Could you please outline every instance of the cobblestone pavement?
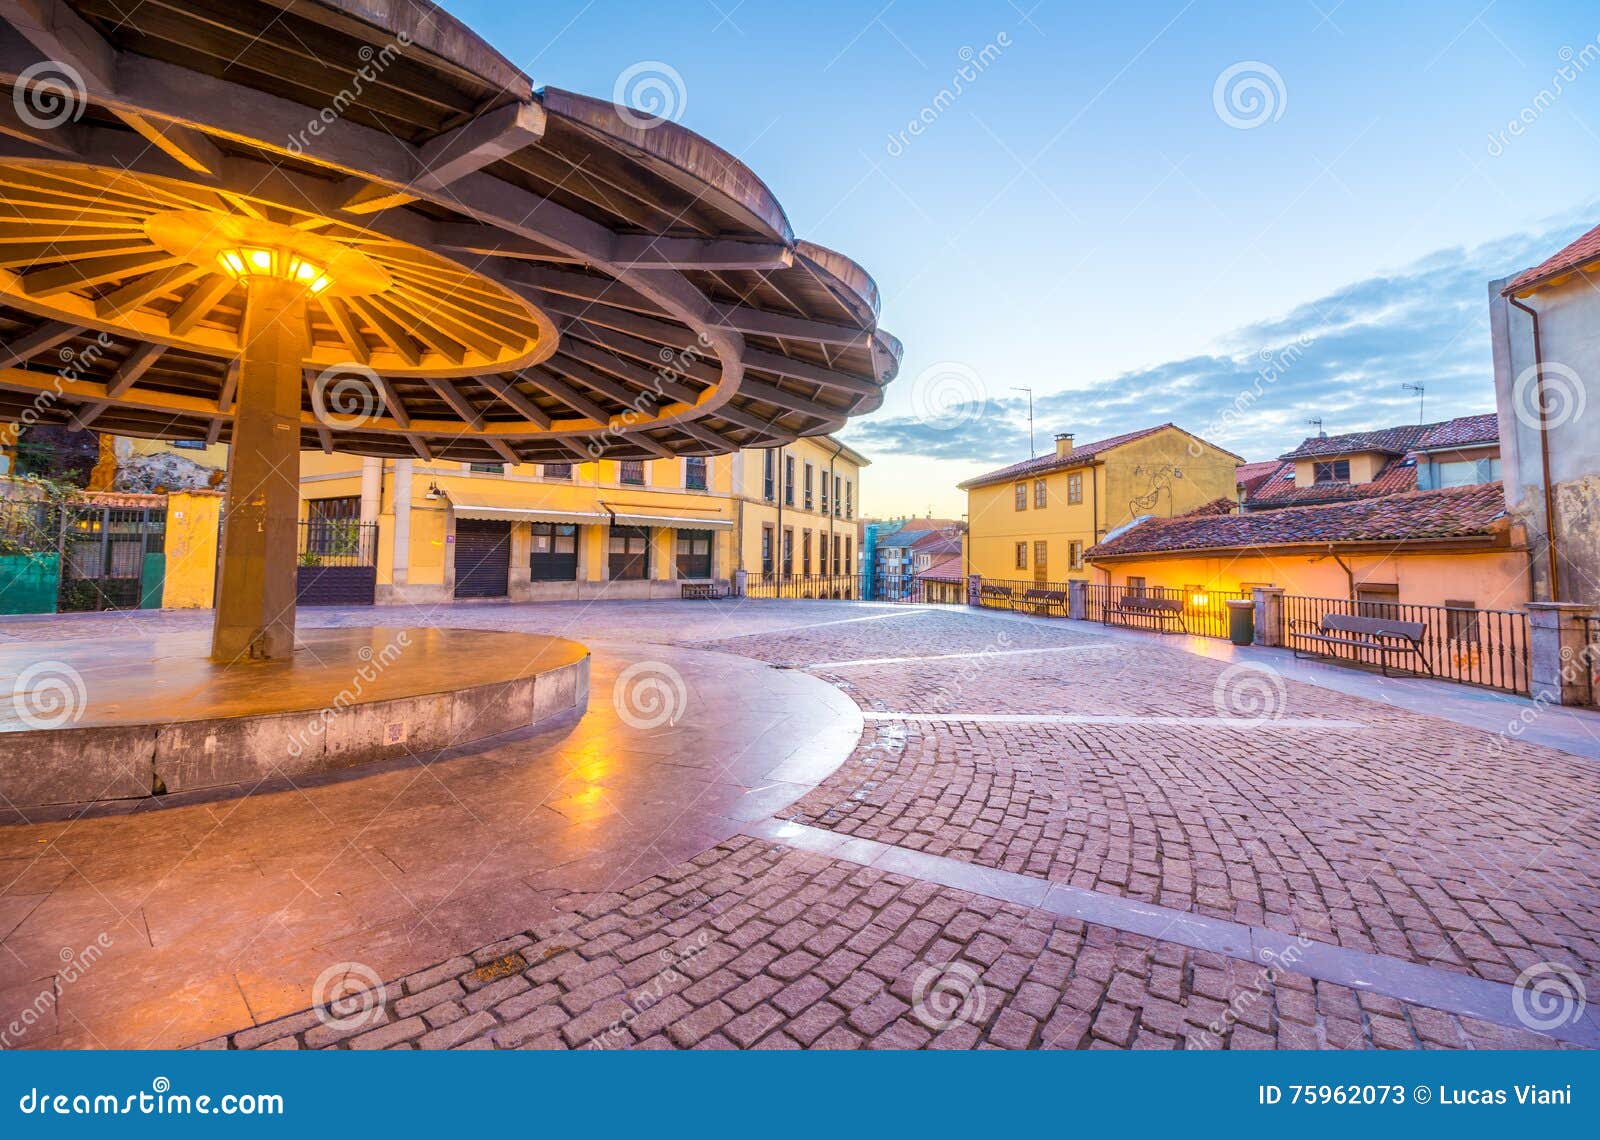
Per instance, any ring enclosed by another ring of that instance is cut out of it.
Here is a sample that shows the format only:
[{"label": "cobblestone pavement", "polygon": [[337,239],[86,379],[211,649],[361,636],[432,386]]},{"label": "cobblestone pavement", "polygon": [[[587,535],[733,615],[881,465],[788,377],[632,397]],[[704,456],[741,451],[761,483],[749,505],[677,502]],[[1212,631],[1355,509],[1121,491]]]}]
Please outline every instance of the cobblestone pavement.
[{"label": "cobblestone pavement", "polygon": [[[1089,922],[865,865],[857,839],[1045,882],[1273,931],[1430,968],[1432,975],[1512,983],[1529,967],[1570,969],[1592,997],[1600,982],[1600,765],[1353,694],[1082,624],[913,607],[771,602],[448,607],[425,616],[437,625],[546,631],[686,662],[746,658],[817,678],[851,698],[866,720],[858,745],[832,774],[764,788],[755,763],[728,796],[843,844],[826,855],[752,836],[754,815],[718,816],[644,872],[610,859],[563,892],[552,890],[592,829],[583,816],[629,781],[636,756],[661,758],[637,800],[663,840],[673,835],[675,812],[648,808],[671,787],[674,764],[703,777],[708,758],[681,756],[681,724],[634,735],[608,767],[601,801],[587,801],[570,779],[558,789],[567,822],[558,851],[539,833],[518,847],[517,873],[544,888],[536,907],[508,899],[494,914],[500,930],[391,971],[364,961],[359,934],[338,943],[349,970],[328,1007],[279,1016],[306,1003],[250,1008],[256,1025],[207,1042],[211,1047],[1403,1047],[1551,1047],[1551,1037],[1327,982],[1288,962],[1278,970],[1132,930],[1094,911]],[[599,765],[615,727],[606,686],[594,690],[582,760]],[[687,676],[688,714],[710,725],[738,723],[742,710],[720,706],[718,686]],[[487,806],[495,783],[541,769],[525,745],[474,777]],[[307,624],[360,624],[371,612],[311,611]],[[335,961],[319,948],[292,963],[300,972]],[[607,816],[607,836],[623,843],[634,820]],[[455,872],[449,862],[427,871],[446,888]],[[532,880],[526,869],[554,860],[558,868]],[[548,793],[518,783],[525,801]],[[0,635],[35,636],[20,624]]]},{"label": "cobblestone pavement", "polygon": [[741,836],[626,891],[562,899],[563,913],[521,935],[473,950],[386,986],[358,990],[348,1006],[328,1012],[309,1011],[205,1043],[210,1048],[912,1048],[1542,1048],[1548,1039],[1140,936],[1042,915],[1037,911]]}]

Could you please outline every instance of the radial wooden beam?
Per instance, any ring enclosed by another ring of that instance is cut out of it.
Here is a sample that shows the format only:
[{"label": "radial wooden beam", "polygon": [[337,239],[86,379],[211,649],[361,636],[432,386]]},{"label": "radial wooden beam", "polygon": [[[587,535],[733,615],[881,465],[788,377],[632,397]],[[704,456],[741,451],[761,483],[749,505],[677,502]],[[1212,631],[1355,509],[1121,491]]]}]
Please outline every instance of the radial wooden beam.
[{"label": "radial wooden beam", "polygon": [[729,437],[720,434],[700,423],[692,421],[682,421],[669,425],[672,429],[688,435],[722,451],[734,451],[739,449],[739,445]]},{"label": "radial wooden beam", "polygon": [[108,397],[116,398],[125,395],[134,385],[156,362],[165,353],[167,346],[163,344],[148,342],[135,347],[107,384],[106,389]]},{"label": "radial wooden beam", "polygon": [[219,412],[226,413],[231,411],[237,392],[240,370],[240,364],[238,358],[230,360],[224,370],[223,380],[219,394],[218,403]]},{"label": "radial wooden beam", "polygon": [[865,346],[871,341],[871,330],[835,324],[761,310],[746,306],[712,305],[713,317],[726,326],[744,333],[839,346]]},{"label": "radial wooden beam", "polygon": [[428,378],[427,382],[434,392],[452,408],[474,432],[481,432],[484,425],[484,416],[457,388],[450,380],[438,378]]},{"label": "radial wooden beam", "polygon": [[[558,355],[577,361],[615,376],[634,386],[655,392],[675,401],[694,404],[700,395],[696,389],[666,378],[666,373],[671,366],[663,364],[660,371],[651,370],[607,351],[595,345],[569,338],[561,343]],[[555,367],[562,367],[558,361]]]},{"label": "radial wooden beam", "polygon": [[28,273],[21,278],[21,289],[31,297],[43,299],[74,289],[83,288],[118,280],[132,275],[161,269],[178,264],[180,259],[164,250],[151,247],[144,251],[94,257],[68,262]]},{"label": "radial wooden beam", "polygon": [[491,436],[485,438],[485,442],[508,463],[515,465],[525,462],[507,443]]},{"label": "radial wooden beam", "polygon": [[529,237],[507,232],[497,227],[475,223],[437,223],[432,236],[433,244],[439,248],[467,253],[482,257],[501,257],[510,259],[559,264],[579,264],[582,260]]},{"label": "radial wooden beam", "polygon": [[759,349],[747,348],[744,354],[745,366],[857,395],[875,395],[881,391],[880,386],[873,381]]},{"label": "radial wooden beam", "polygon": [[542,429],[550,428],[552,421],[551,417],[512,384],[503,377],[490,373],[477,377],[478,382],[503,401],[530,421]]},{"label": "radial wooden beam", "polygon": [[26,362],[34,357],[59,345],[83,332],[83,328],[62,322],[48,321],[20,337],[0,345],[0,368],[8,367]]},{"label": "radial wooden beam", "polygon": [[[179,263],[141,276],[95,301],[96,316],[109,320],[116,319],[155,298],[174,291],[204,276],[213,276],[209,270],[183,263]],[[226,278],[221,279],[228,284],[233,284]]]},{"label": "radial wooden beam", "polygon": [[235,286],[235,282],[219,273],[200,279],[184,299],[171,312],[168,322],[169,330],[176,336],[185,336],[208,315]]},{"label": "radial wooden beam", "polygon": [[342,205],[345,211],[357,214],[373,213],[414,201],[418,193],[440,190],[515,151],[541,140],[547,123],[543,107],[536,102],[510,104],[473,119],[415,149],[417,170],[406,189],[392,189],[372,184],[363,185]]},{"label": "radial wooden beam", "polygon": [[602,426],[609,425],[611,415],[595,402],[556,378],[543,373],[531,371],[523,373],[523,377],[574,411]]},{"label": "radial wooden beam", "polygon": [[791,251],[784,244],[729,240],[632,236],[619,235],[613,245],[612,257],[615,262],[631,268],[644,269],[725,270],[772,270],[788,268],[794,263]]}]

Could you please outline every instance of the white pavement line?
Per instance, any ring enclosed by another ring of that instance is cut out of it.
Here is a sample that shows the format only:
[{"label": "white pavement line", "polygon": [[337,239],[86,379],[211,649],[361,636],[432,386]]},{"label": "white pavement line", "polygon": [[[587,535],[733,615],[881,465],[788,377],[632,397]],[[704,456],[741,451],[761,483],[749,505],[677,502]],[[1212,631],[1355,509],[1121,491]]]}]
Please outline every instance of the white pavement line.
[{"label": "white pavement line", "polygon": [[1516,987],[1375,953],[1352,950],[1242,923],[1205,916],[913,850],[778,819],[767,819],[745,826],[745,834],[880,870],[904,875],[1098,925],[1150,937],[1369,992],[1379,993],[1421,1006],[1530,1031],[1591,1048],[1600,1047],[1600,1009],[1590,1005],[1572,1024],[1533,1030],[1517,1016],[1527,1003]]},{"label": "white pavement line", "polygon": [[822,627],[920,615],[923,611],[914,608],[900,607],[894,612],[821,622],[732,634],[720,637],[704,639],[703,643],[708,644],[723,640],[765,636],[778,633],[807,630]]},{"label": "white pavement line", "polygon": [[1239,729],[1280,728],[1347,731],[1368,728],[1364,722],[1334,719],[1302,718],[1253,718],[1212,716],[1110,715],[1068,714],[996,714],[974,713],[935,714],[862,711],[863,719],[870,721],[890,721],[924,723],[963,722],[992,723],[1088,725],[1147,725],[1197,727],[1223,727]]},{"label": "white pavement line", "polygon": [[920,656],[868,658],[816,663],[804,666],[805,670],[871,665],[895,664],[956,659],[1001,657],[1031,654],[1071,652],[1093,649],[1120,647],[1110,642],[1098,642],[1081,645],[1063,646],[937,654]]}]

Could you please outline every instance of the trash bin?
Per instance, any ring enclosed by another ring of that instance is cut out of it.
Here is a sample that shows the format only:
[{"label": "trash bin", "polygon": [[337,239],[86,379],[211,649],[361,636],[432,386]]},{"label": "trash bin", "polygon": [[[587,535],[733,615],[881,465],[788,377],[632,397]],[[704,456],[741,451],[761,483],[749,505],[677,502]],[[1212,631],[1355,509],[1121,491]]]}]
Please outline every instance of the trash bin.
[{"label": "trash bin", "polygon": [[1254,638],[1254,602],[1250,599],[1228,599],[1224,602],[1228,609],[1229,625],[1229,634],[1232,644],[1242,646],[1252,645]]}]

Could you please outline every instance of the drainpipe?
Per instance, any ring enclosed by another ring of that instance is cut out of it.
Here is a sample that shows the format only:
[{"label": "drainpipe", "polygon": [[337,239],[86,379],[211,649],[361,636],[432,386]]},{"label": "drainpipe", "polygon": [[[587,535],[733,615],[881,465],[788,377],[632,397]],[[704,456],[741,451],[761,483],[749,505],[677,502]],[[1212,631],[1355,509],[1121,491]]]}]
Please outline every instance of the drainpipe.
[{"label": "drainpipe", "polygon": [[[830,458],[827,477],[829,481],[829,549],[831,554],[834,541],[834,520],[838,515],[841,509],[838,499],[838,490],[835,478],[835,461],[842,452],[842,444],[835,441],[835,452]],[[845,566],[844,570],[846,574],[850,574],[850,568]]]},{"label": "drainpipe", "polygon": [[1537,398],[1539,410],[1539,425],[1538,432],[1541,456],[1547,564],[1549,575],[1550,602],[1561,602],[1557,556],[1556,520],[1555,516],[1547,424],[1547,407],[1544,394],[1542,345],[1539,312],[1512,296],[1507,296],[1508,305],[1529,314],[1531,321]]},{"label": "drainpipe", "polygon": [[775,575],[781,587],[785,577],[783,518],[785,492],[784,449],[779,447],[774,462],[774,486],[777,511],[774,541],[774,559]]},{"label": "drainpipe", "polygon": [[1355,601],[1357,596],[1354,574],[1352,569],[1338,554],[1334,546],[1330,543],[1328,547],[1328,554],[1346,574],[1348,600]]}]

